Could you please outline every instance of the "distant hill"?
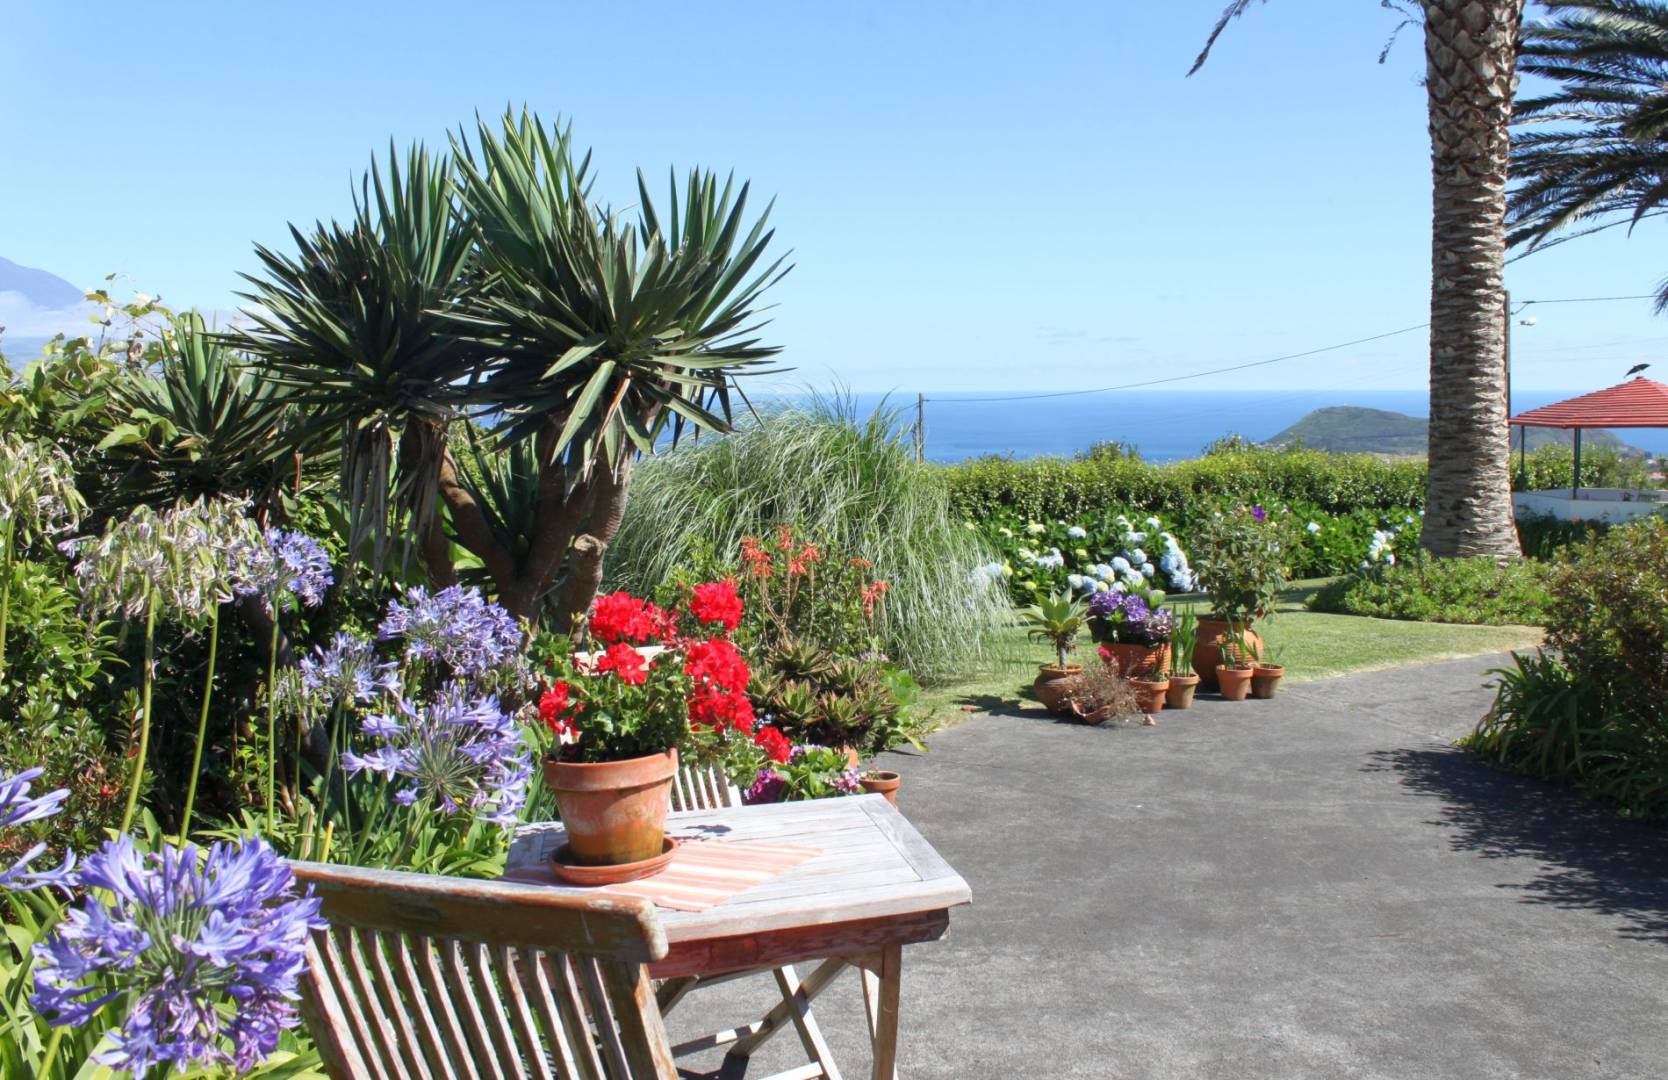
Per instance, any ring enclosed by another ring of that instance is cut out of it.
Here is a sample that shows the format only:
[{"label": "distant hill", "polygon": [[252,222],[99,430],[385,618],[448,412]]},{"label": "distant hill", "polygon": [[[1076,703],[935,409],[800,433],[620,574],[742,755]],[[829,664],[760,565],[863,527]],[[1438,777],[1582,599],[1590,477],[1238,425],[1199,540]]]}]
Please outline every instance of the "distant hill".
[{"label": "distant hill", "polygon": [[[1428,423],[1426,419],[1389,411],[1351,406],[1335,406],[1315,410],[1267,441],[1267,445],[1278,446],[1299,443],[1309,448],[1333,452],[1349,452],[1422,455],[1427,451]],[[1642,450],[1630,446],[1608,430],[1594,429],[1583,433],[1583,446],[1605,446],[1627,453],[1644,454]],[[1541,446],[1552,444],[1570,445],[1573,440],[1571,432],[1556,429],[1528,428],[1528,447],[1531,451]],[[1513,447],[1517,447],[1517,438],[1514,432]]]},{"label": "distant hill", "polygon": [[44,309],[59,309],[75,307],[84,300],[84,290],[47,271],[22,266],[0,256],[0,292],[18,293],[33,306]]}]

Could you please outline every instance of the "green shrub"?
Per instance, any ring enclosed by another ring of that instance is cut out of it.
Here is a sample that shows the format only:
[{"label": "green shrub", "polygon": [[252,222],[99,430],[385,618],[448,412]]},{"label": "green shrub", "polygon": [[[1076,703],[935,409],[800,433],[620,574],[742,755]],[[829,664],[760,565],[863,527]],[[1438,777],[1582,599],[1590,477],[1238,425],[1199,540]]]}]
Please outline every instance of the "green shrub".
[{"label": "green shrub", "polygon": [[1340,455],[1308,450],[1278,450],[1240,445],[1186,461],[1155,465],[1109,452],[1078,459],[1047,457],[1023,459],[988,457],[935,467],[957,513],[977,522],[1005,509],[1030,520],[1072,519],[1090,513],[1165,514],[1168,519],[1201,517],[1201,500],[1213,511],[1218,500],[1311,505],[1328,514],[1360,510],[1413,510],[1423,505],[1426,471],[1423,460],[1383,459],[1367,455]]},{"label": "green shrub", "polygon": [[1575,785],[1637,817],[1668,817],[1668,644],[1668,522],[1653,518],[1615,527],[1566,553],[1549,576],[1549,595],[1545,612],[1549,649],[1532,658],[1519,657],[1516,668],[1498,672],[1496,703],[1464,745],[1491,761],[1516,770]]},{"label": "green shrub", "polygon": [[1519,515],[1515,521],[1521,548],[1525,557],[1549,561],[1559,556],[1567,549],[1603,535],[1609,530],[1609,524],[1601,521],[1567,521],[1551,515]]},{"label": "green shrub", "polygon": [[994,560],[991,552],[951,509],[945,493],[898,434],[896,413],[883,409],[861,421],[843,401],[821,401],[808,408],[779,411],[722,438],[706,439],[645,460],[636,472],[623,523],[609,550],[607,570],[612,586],[649,596],[679,568],[716,553],[737,552],[744,536],[761,536],[784,524],[871,564],[873,575],[889,584],[880,645],[894,660],[924,679],[941,678],[967,670],[986,652],[994,631],[1008,616],[1007,598],[978,569]]},{"label": "green shrub", "polygon": [[1604,535],[1566,553],[1551,581],[1552,596],[1547,613],[1548,644],[1558,650],[1575,676],[1601,685],[1605,706],[1636,716],[1640,722],[1660,726],[1668,717],[1668,521],[1652,518],[1612,528]]},{"label": "green shrub", "polygon": [[[1582,458],[1582,487],[1632,488],[1652,486],[1646,459],[1639,456],[1624,455],[1612,447],[1584,446]],[[1573,469],[1573,447],[1546,445],[1531,451],[1521,465],[1519,455],[1512,455],[1513,490],[1528,491],[1567,488],[1572,487]]]},{"label": "green shrub", "polygon": [[1514,667],[1494,670],[1497,699],[1474,731],[1459,741],[1460,745],[1490,762],[1513,771],[1574,786],[1591,796],[1614,804],[1627,816],[1657,819],[1668,817],[1668,739],[1660,722],[1643,723],[1607,708],[1601,685],[1580,677],[1555,653],[1542,651],[1514,656]]},{"label": "green shrub", "polygon": [[1444,559],[1415,554],[1395,564],[1383,566],[1336,581],[1321,589],[1308,605],[1316,611],[1406,620],[1495,625],[1540,625],[1551,599],[1549,566],[1530,560],[1499,565],[1492,558]]}]

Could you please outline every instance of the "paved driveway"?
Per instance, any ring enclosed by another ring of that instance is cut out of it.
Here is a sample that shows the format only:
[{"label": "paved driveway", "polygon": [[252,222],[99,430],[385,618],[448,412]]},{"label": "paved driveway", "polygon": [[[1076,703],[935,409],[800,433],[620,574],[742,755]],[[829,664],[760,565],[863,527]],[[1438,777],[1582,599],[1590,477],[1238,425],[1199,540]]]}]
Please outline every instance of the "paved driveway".
[{"label": "paved driveway", "polygon": [[[1483,768],[1449,745],[1488,705],[1482,675],[1499,657],[1405,668],[1291,687],[1273,702],[1200,702],[1191,712],[1164,712],[1156,728],[1087,729],[1027,712],[976,716],[935,738],[930,755],[902,760],[901,807],[972,885],[976,904],[955,914],[949,939],[905,951],[903,1078],[1119,1077],[1133,1078],[1663,1078],[1668,1070],[1668,832],[1624,822],[1567,794]],[[856,984],[828,991],[817,1011],[849,1075],[867,1076]],[[711,989],[673,1016],[674,1039],[697,1017],[737,1022],[769,992],[749,986]],[[791,1032],[761,1055],[750,1075],[798,1064]]]}]

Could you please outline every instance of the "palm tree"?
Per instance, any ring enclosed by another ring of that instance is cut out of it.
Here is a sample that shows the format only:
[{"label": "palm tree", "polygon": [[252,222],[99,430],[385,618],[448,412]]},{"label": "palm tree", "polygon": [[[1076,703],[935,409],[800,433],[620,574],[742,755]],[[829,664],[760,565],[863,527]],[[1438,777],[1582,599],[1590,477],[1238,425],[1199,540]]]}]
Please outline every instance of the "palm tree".
[{"label": "palm tree", "polygon": [[[1511,505],[1509,448],[1505,402],[1505,303],[1503,279],[1510,118],[1524,0],[1420,0],[1427,64],[1426,80],[1433,180],[1429,461],[1423,546],[1436,555],[1519,555]],[[1221,15],[1192,70],[1197,71],[1228,24],[1249,9],[1254,0],[1234,0]]]},{"label": "palm tree", "polygon": [[[1515,124],[1548,130],[1519,130],[1513,145],[1509,244],[1531,251],[1622,224],[1630,229],[1644,218],[1668,212],[1668,3],[1634,0],[1546,0],[1552,18],[1527,26],[1519,69],[1559,83],[1552,93],[1517,100]],[[1668,281],[1659,286],[1657,311],[1668,309]]]}]

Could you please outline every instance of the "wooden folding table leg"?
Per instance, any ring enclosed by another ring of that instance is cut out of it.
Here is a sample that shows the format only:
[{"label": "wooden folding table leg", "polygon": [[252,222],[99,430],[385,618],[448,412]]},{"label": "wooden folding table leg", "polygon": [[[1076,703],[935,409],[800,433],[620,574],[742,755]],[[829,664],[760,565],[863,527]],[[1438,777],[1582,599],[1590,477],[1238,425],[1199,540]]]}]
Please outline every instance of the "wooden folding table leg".
[{"label": "wooden folding table leg", "polygon": [[773,1008],[758,1023],[754,1032],[736,1042],[726,1055],[727,1061],[743,1061],[785,1025],[789,1022],[797,1002],[802,1001],[808,1004],[847,966],[846,958],[832,958],[823,962],[804,979],[795,993]]},{"label": "wooden folding table leg", "polygon": [[811,1011],[811,1000],[801,995],[801,985],[793,966],[775,969],[774,974],[785,1005],[790,1006],[789,1015],[796,1028],[806,1052],[821,1070],[821,1076],[829,1080],[843,1080],[829,1048]]},{"label": "wooden folding table leg", "polygon": [[897,1080],[896,1066],[901,984],[901,945],[890,945],[865,958],[861,971],[866,1011],[873,1053],[872,1080]]}]

